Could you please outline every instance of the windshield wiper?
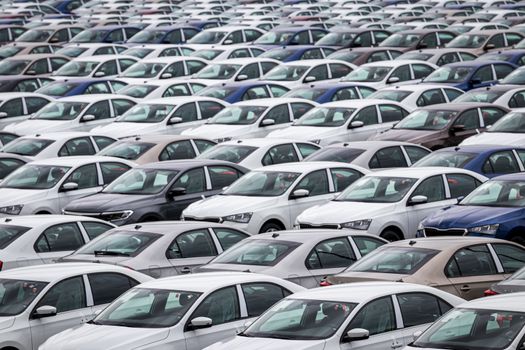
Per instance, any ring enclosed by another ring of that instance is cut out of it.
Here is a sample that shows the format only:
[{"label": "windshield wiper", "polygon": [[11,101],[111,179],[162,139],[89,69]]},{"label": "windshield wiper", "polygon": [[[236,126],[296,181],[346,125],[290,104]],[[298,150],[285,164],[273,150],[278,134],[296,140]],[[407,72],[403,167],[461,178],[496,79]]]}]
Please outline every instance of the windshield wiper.
[{"label": "windshield wiper", "polygon": [[130,254],[128,253],[114,251],[110,251],[104,250],[106,251],[99,250],[94,251],[94,253],[95,256],[99,255],[112,256],[130,256]]}]

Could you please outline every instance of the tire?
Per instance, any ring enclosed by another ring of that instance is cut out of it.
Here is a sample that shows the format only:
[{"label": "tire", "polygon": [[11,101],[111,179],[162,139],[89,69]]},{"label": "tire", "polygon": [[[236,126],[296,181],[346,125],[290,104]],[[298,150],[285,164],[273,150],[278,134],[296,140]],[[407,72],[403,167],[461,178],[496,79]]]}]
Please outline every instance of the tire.
[{"label": "tire", "polygon": [[260,233],[272,232],[279,231],[283,230],[282,226],[274,222],[266,222],[261,228],[259,232]]},{"label": "tire", "polygon": [[515,234],[511,236],[509,240],[512,242],[519,244],[523,246],[525,246],[525,237],[523,235],[517,234]]},{"label": "tire", "polygon": [[399,233],[394,230],[390,229],[386,229],[381,233],[380,237],[381,237],[389,241],[390,242],[401,240],[402,238]]}]

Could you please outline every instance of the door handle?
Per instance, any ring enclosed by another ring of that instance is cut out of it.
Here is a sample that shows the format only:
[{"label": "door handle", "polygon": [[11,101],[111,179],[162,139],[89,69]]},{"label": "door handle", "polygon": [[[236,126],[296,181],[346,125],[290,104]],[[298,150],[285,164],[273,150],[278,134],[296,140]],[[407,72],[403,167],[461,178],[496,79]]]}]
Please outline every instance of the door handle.
[{"label": "door handle", "polygon": [[187,274],[191,273],[191,268],[186,266],[185,268],[184,266],[181,270],[181,274]]},{"label": "door handle", "polygon": [[471,290],[471,289],[469,285],[464,285],[459,289],[462,291],[467,292]]}]

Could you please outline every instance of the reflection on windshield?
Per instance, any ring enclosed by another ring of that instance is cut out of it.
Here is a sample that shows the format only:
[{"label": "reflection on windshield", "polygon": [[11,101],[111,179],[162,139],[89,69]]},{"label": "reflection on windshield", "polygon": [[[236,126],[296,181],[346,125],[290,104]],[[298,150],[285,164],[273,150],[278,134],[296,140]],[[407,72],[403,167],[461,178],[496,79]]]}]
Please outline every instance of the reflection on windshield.
[{"label": "reflection on windshield", "polygon": [[200,79],[227,79],[232,78],[237,71],[241,68],[241,65],[227,64],[215,64],[206,67],[200,71],[195,75],[195,78]]},{"label": "reflection on windshield", "polygon": [[224,193],[224,195],[255,196],[278,196],[283,194],[295,181],[300,175],[300,173],[271,171],[252,171],[242,177],[231,185]]},{"label": "reflection on windshield", "polygon": [[286,241],[279,241],[263,239],[252,240],[254,239],[242,241],[213,260],[213,263],[232,264],[263,266],[274,266],[286,256],[298,247],[301,243]]},{"label": "reflection on windshield", "polygon": [[123,122],[146,123],[158,123],[164,120],[173,110],[176,106],[175,105],[155,104],[140,104],[133,107],[117,119],[116,122]]},{"label": "reflection on windshield", "polygon": [[412,274],[424,265],[428,261],[440,251],[435,250],[418,248],[389,247],[391,249],[377,249],[364,257],[349,267],[346,271],[357,272],[383,273],[404,274]]},{"label": "reflection on windshield", "polygon": [[146,63],[140,62],[134,64],[126,70],[122,76],[126,78],[152,78],[157,76],[160,72],[166,65],[165,63]]},{"label": "reflection on windshield", "polygon": [[329,127],[335,127],[344,125],[354,113],[356,109],[348,108],[328,108],[318,107],[308,112],[302,117],[294,123],[294,126],[306,126]]},{"label": "reflection on windshield", "polygon": [[211,159],[229,161],[229,162],[238,163],[245,159],[249,155],[254,152],[258,148],[253,146],[233,145],[216,145],[203,153],[197,158],[202,159]]},{"label": "reflection on windshield", "polygon": [[261,106],[231,106],[225,108],[216,114],[207,124],[218,124],[241,125],[246,125],[255,123],[264,112],[266,111],[267,107]]},{"label": "reflection on windshield", "polygon": [[433,72],[423,80],[426,82],[445,83],[457,83],[462,82],[467,79],[467,78],[474,69],[474,67],[442,67]]},{"label": "reflection on windshield", "polygon": [[386,78],[387,74],[391,71],[392,67],[361,67],[351,72],[345,77],[340,80],[343,81],[366,82],[377,82],[381,81]]},{"label": "reflection on windshield", "polygon": [[460,205],[486,206],[489,207],[525,207],[525,182],[515,181],[492,180],[483,184],[470,193],[467,197],[460,202]]},{"label": "reflection on windshield", "polygon": [[390,203],[397,202],[403,199],[416,182],[418,180],[413,178],[367,176],[358,180],[352,184],[335,199],[337,201],[349,201],[375,203]]},{"label": "reflection on windshield", "polygon": [[488,132],[497,132],[520,133],[525,133],[525,113],[515,112],[511,112],[496,122],[494,124],[491,128],[486,131]]},{"label": "reflection on windshield", "polygon": [[286,66],[278,66],[274,68],[266,74],[263,78],[264,80],[281,81],[295,81],[300,79],[306,72],[310,68],[307,66],[292,66],[288,65]]},{"label": "reflection on windshield", "polygon": [[89,242],[84,246],[75,252],[75,254],[102,255],[115,256],[127,256],[132,257],[136,256],[145,249],[162,236],[163,235],[147,232],[112,231],[107,233],[96,240]]},{"label": "reflection on windshield", "polygon": [[22,280],[4,279],[0,279],[0,317],[17,315],[23,312],[43,290],[48,283],[44,282]]},{"label": "reflection on windshield", "polygon": [[174,170],[142,169],[132,169],[119,177],[103,190],[104,193],[135,194],[141,195],[154,194],[161,192],[171,181],[175,177],[178,172]]},{"label": "reflection on windshield", "polygon": [[38,165],[26,164],[12,173],[0,184],[0,188],[34,189],[48,189],[54,187],[64,176],[70,169],[70,167],[55,166],[49,165]]},{"label": "reflection on windshield", "polygon": [[425,130],[439,130],[445,128],[453,119],[458,113],[454,111],[428,110],[421,110],[413,112],[399,122],[393,129],[402,129]]},{"label": "reflection on windshield", "polygon": [[45,120],[56,120],[60,121],[69,120],[73,120],[77,118],[83,110],[87,107],[88,103],[78,102],[53,102],[48,104],[41,109],[36,114],[32,119]]},{"label": "reflection on windshield", "polygon": [[462,34],[450,41],[446,46],[448,48],[477,48],[482,46],[484,42],[488,39],[488,35],[470,34]]}]

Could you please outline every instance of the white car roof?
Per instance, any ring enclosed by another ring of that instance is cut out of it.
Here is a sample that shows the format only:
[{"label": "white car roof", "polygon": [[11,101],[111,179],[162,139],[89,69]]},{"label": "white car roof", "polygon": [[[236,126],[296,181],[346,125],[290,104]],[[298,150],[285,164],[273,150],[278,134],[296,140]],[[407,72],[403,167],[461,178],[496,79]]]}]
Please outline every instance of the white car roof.
[{"label": "white car roof", "polygon": [[44,225],[50,225],[74,221],[96,221],[103,222],[111,226],[112,224],[95,218],[91,218],[83,216],[67,215],[54,215],[51,214],[47,215],[33,215],[11,216],[0,219],[0,224],[13,225],[19,226],[32,227]]},{"label": "white car roof", "polygon": [[395,101],[380,99],[356,99],[354,100],[344,100],[333,102],[326,103],[319,106],[320,107],[331,107],[354,108],[361,108],[372,105],[381,104],[390,104],[399,106],[403,108],[403,105]]},{"label": "white car roof", "polygon": [[[235,26],[231,25],[233,26],[224,26],[213,28],[208,28],[210,29],[203,30],[203,32],[220,31],[230,32],[231,31],[243,29],[247,29],[246,28],[245,26]],[[251,29],[260,30],[259,28],[249,28]]]},{"label": "white car roof", "polygon": [[434,67],[434,65],[430,63],[424,61],[416,60],[394,60],[390,61],[382,61],[367,63],[360,66],[361,67],[396,67],[407,64],[424,64],[429,65]]},{"label": "white car roof", "polygon": [[179,48],[183,48],[186,46],[183,44],[142,44],[134,46],[128,47],[128,49],[142,48],[143,49],[154,49],[152,50],[162,49]]},{"label": "white car roof", "polygon": [[[166,57],[147,58],[139,61],[139,63],[164,63],[169,64],[181,61],[190,60],[194,60],[201,61],[204,63],[208,62],[200,58],[192,56],[168,56]],[[135,59],[137,59],[136,56]]]},{"label": "white car roof", "polygon": [[374,172],[372,176],[398,177],[417,178],[427,177],[427,176],[444,174],[455,173],[462,173],[471,175],[480,178],[478,177],[484,178],[480,175],[471,171],[459,168],[443,167],[416,167],[412,168],[410,167],[408,168],[403,168],[401,172],[400,169],[391,169]]},{"label": "white car roof", "polygon": [[73,167],[91,163],[96,162],[109,161],[113,162],[117,162],[127,164],[135,164],[131,162],[121,158],[101,156],[93,155],[88,156],[75,156],[63,157],[51,158],[39,160],[34,161],[29,164],[34,165],[43,165],[64,166]]},{"label": "white car roof", "polygon": [[393,91],[397,90],[406,91],[416,92],[425,91],[430,89],[447,88],[451,88],[458,91],[463,91],[452,86],[449,86],[441,84],[407,84],[409,85],[404,85],[390,86],[376,90],[379,91]]},{"label": "white car roof", "polygon": [[124,95],[108,94],[86,94],[82,95],[78,95],[65,97],[55,101],[66,102],[85,102],[90,103],[108,99],[116,98],[116,97],[130,100],[135,101],[132,97]]},{"label": "white car roof", "polygon": [[108,46],[124,46],[112,43],[71,43],[63,46],[63,48],[77,47],[82,48],[96,48]]},{"label": "white car roof", "polygon": [[243,65],[252,63],[257,62],[269,62],[281,64],[282,62],[273,59],[265,58],[260,58],[248,57],[246,58],[234,58],[220,61],[216,62],[213,62],[213,65],[218,64],[241,64]]},{"label": "white car roof", "polygon": [[326,59],[316,59],[298,60],[289,62],[281,63],[284,66],[305,66],[312,67],[316,65],[322,64],[333,63],[339,63],[344,64],[348,66],[353,66],[351,67],[355,66],[347,62],[340,60],[330,59],[324,58]]},{"label": "white car roof", "polygon": [[4,99],[22,97],[39,97],[44,98],[51,101],[55,99],[47,95],[37,93],[29,92],[3,92],[1,93],[0,94],[0,101]]},{"label": "white car roof", "polygon": [[25,135],[17,139],[32,139],[36,138],[52,140],[60,140],[72,138],[77,137],[86,137],[93,136],[95,135],[89,132],[69,132],[67,131],[65,132],[42,133],[41,133]]},{"label": "white car roof", "polygon": [[225,101],[215,98],[203,96],[198,96],[192,95],[194,96],[183,96],[171,97],[152,99],[147,99],[140,102],[137,104],[178,104],[190,102],[207,101],[214,101],[223,105],[229,105],[229,103]]},{"label": "white car roof", "polygon": [[[364,174],[370,173],[370,171],[350,163],[333,162],[325,161],[313,161],[309,162],[293,162],[289,163],[277,164],[257,168],[251,171],[271,171],[294,172],[298,172],[302,173],[331,167],[344,168],[350,168],[359,170]],[[397,169],[397,176],[399,176],[399,169]],[[405,169],[403,167],[403,172]]]},{"label": "white car roof", "polygon": [[246,240],[258,240],[262,239],[266,240],[287,241],[299,242],[300,243],[315,242],[336,237],[341,237],[347,235],[366,236],[382,239],[375,235],[369,234],[364,231],[353,230],[347,229],[343,230],[329,229],[302,229],[300,230],[292,230],[273,232],[259,234],[248,237]]},{"label": "white car roof", "polygon": [[95,62],[105,62],[110,60],[119,59],[131,59],[137,61],[138,59],[137,57],[126,55],[120,55],[115,54],[111,55],[103,55],[87,56],[83,56],[75,58],[71,61],[76,62],[84,61]]},{"label": "white car roof", "polygon": [[456,308],[482,309],[495,310],[505,310],[517,312],[525,312],[525,304],[522,302],[525,298],[525,292],[517,292],[519,293],[514,293],[497,295],[473,300],[456,306]]},{"label": "white car roof", "polygon": [[424,148],[423,146],[407,142],[395,141],[382,141],[368,140],[366,141],[360,141],[344,142],[332,144],[328,145],[322,148],[333,148],[344,147],[371,150],[371,149],[376,150],[379,148],[402,145],[419,147]]},{"label": "white car roof", "polygon": [[307,143],[314,145],[313,143],[307,141],[303,141],[290,139],[268,138],[247,138],[245,139],[232,140],[221,143],[220,145],[240,145],[244,146],[263,147],[276,145],[284,143],[296,142]]},{"label": "white car roof", "polygon": [[[257,99],[245,101],[238,102],[232,105],[235,106],[272,106],[283,103],[290,103],[295,102],[308,103],[317,106],[317,103],[306,99],[296,98],[264,98],[262,99]],[[197,96],[192,96],[195,97]]]}]

